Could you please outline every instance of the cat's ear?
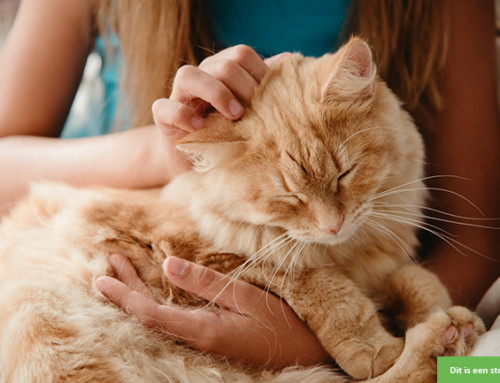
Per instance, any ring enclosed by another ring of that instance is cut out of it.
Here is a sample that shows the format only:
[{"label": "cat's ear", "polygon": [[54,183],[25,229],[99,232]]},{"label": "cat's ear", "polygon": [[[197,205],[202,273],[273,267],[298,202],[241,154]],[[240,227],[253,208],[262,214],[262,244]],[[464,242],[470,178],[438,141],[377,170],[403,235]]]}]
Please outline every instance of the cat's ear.
[{"label": "cat's ear", "polygon": [[322,93],[322,101],[327,102],[332,101],[360,99],[369,99],[373,94],[375,85],[376,71],[376,67],[373,61],[372,53],[367,43],[361,39],[357,38],[352,38],[349,42],[340,49],[334,56],[334,64]]},{"label": "cat's ear", "polygon": [[215,129],[205,128],[190,134],[179,141],[176,146],[177,149],[185,153],[192,163],[195,170],[201,172],[208,171],[224,161],[229,161],[233,158],[240,155],[245,151],[247,144],[246,140],[234,132],[227,129]]}]

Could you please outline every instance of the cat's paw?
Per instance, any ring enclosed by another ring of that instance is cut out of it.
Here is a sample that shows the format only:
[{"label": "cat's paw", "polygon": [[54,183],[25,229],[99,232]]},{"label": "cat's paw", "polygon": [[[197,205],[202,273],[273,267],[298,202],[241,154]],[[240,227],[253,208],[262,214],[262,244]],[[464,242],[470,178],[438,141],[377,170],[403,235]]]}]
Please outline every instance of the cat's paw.
[{"label": "cat's paw", "polygon": [[454,306],[445,311],[439,310],[430,315],[426,321],[418,324],[407,331],[405,341],[405,347],[403,352],[395,365],[380,381],[393,383],[398,382],[432,382],[436,380],[437,357],[445,355],[461,356],[469,354],[477,338],[486,330],[480,318],[468,309],[458,306]]},{"label": "cat's paw", "polygon": [[485,332],[485,328],[481,319],[474,313],[465,307],[457,306],[453,306],[446,311],[446,313],[450,319],[450,324],[446,329],[443,335],[443,337],[446,343],[442,355],[455,356],[459,356],[468,355],[471,351],[479,336]]},{"label": "cat's paw", "polygon": [[346,340],[340,343],[339,352],[335,355],[335,360],[340,367],[348,374],[352,377],[358,379],[366,379],[378,376],[390,368],[395,362],[402,352],[404,344],[401,338],[388,337],[385,342],[378,344],[371,344],[365,340],[354,339],[356,338]]},{"label": "cat's paw", "polygon": [[445,311],[440,310],[434,313],[424,322],[412,328],[407,332],[406,339],[406,348],[412,350],[416,355],[423,354],[433,357],[448,355],[458,356],[467,355],[471,350],[477,339],[485,330],[484,324],[479,317],[467,308],[459,306],[454,306]]}]

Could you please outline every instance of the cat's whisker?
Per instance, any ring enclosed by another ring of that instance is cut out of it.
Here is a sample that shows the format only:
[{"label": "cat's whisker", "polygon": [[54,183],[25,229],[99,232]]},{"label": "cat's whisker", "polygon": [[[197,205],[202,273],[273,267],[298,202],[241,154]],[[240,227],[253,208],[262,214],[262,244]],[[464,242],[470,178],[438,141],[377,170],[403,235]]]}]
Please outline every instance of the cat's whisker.
[{"label": "cat's whisker", "polygon": [[[425,230],[426,229],[435,230],[435,233],[440,233],[450,238],[454,236],[444,229],[440,227],[424,221],[421,219],[412,218],[407,216],[405,217],[401,215],[396,214],[392,214],[384,212],[373,212],[372,215],[374,217],[378,217],[382,219],[388,220],[404,225],[410,225],[417,228]],[[416,216],[420,218],[422,216]]]},{"label": "cat's whisker", "polygon": [[385,210],[381,211],[373,212],[372,215],[382,218],[387,219],[404,224],[408,223],[425,225],[427,227],[442,233],[450,237],[453,237],[453,234],[438,226],[425,221],[421,218],[425,217],[421,214],[408,212],[394,211]]},{"label": "cat's whisker", "polygon": [[255,253],[248,258],[242,265],[238,267],[235,271],[239,269],[243,271],[248,271],[247,267],[251,267],[252,264],[256,264],[261,260],[267,257],[267,254],[275,251],[286,244],[289,240],[288,234],[284,233],[274,239],[265,245]]},{"label": "cat's whisker", "polygon": [[[459,176],[453,175],[432,175],[434,176],[429,176],[423,177],[407,182],[386,190],[368,200],[369,201],[376,199],[380,196],[385,196],[385,192],[386,193],[398,190],[414,184],[423,182],[434,179],[441,178],[454,178],[462,180],[467,180],[467,179]],[[408,189],[403,189],[406,190]]]},{"label": "cat's whisker", "polygon": [[410,193],[411,192],[434,191],[442,192],[451,194],[465,201],[477,211],[485,218],[485,215],[480,208],[469,199],[459,193],[447,189],[434,187],[424,187],[406,189],[398,189],[381,193],[367,200],[369,202],[385,197],[392,195],[406,192]]},{"label": "cat's whisker", "polygon": [[[292,261],[289,262],[281,279],[280,287],[278,296],[282,296],[283,287],[287,276],[288,272],[293,265],[293,260],[300,252],[304,245],[296,240],[288,251],[286,255],[281,258],[279,263],[274,265],[273,273],[269,279],[268,277],[268,282],[264,289],[267,291],[273,291],[272,287],[273,281],[276,277],[278,273],[282,270],[283,265],[291,254],[293,253],[292,257]],[[281,308],[283,316],[288,322],[288,320],[284,310],[283,301],[281,301]],[[268,301],[269,295],[266,295],[266,304],[269,310],[272,311]],[[299,247],[298,251],[294,251]],[[293,239],[290,237],[288,238],[291,240]]]},{"label": "cat's whisker", "polygon": [[[291,261],[289,265],[289,268],[291,268],[291,279],[294,280],[295,278],[294,272],[298,266],[297,263],[297,258],[302,254],[303,250],[307,245],[306,243],[301,243],[301,245],[298,250],[297,250],[293,256]],[[315,246],[317,245],[315,244],[314,244]]]},{"label": "cat's whisker", "polygon": [[[291,250],[293,252],[291,261],[289,262],[282,278],[279,290],[279,295],[280,297],[284,296],[283,292],[285,283],[289,272],[293,275],[291,277],[292,281],[294,278],[293,274],[296,266],[295,259],[301,254],[303,249],[306,245],[305,243],[296,241],[294,245]],[[280,304],[283,316],[286,320],[289,326],[288,318],[285,314],[285,309],[284,307],[285,303],[281,299]],[[287,254],[287,259],[289,254]]]},{"label": "cat's whisker", "polygon": [[[216,301],[226,289],[230,286],[232,286],[234,291],[236,286],[235,282],[243,275],[247,272],[252,268],[263,262],[268,258],[268,254],[284,246],[292,240],[288,235],[289,234],[284,233],[274,239],[261,248],[258,252],[254,254],[250,257],[241,265],[226,275],[230,277],[228,281],[224,287],[218,292],[206,306],[208,306],[215,303]],[[235,291],[232,292],[235,294]]]},{"label": "cat's whisker", "polygon": [[423,186],[422,187],[402,188],[396,188],[392,190],[388,190],[380,193],[371,198],[367,199],[367,202],[371,202],[386,197],[404,193],[414,193],[423,192],[429,190],[427,187]]},{"label": "cat's whisker", "polygon": [[244,274],[254,267],[263,262],[268,258],[270,254],[277,251],[281,248],[287,245],[292,239],[287,235],[289,234],[284,233],[273,240],[260,249],[260,250],[248,258],[244,263],[234,270],[227,275],[231,276],[230,283],[231,283],[238,279]]},{"label": "cat's whisker", "polygon": [[[488,229],[499,230],[500,228],[500,227],[490,226],[478,224],[463,222],[448,219],[436,217],[425,215],[425,219],[426,218],[430,220],[453,224],[458,225]],[[423,216],[417,213],[405,212],[397,211],[387,210],[383,212],[390,213],[403,214],[406,216],[420,217]]]},{"label": "cat's whisker", "polygon": [[[267,289],[271,290],[272,283],[274,279],[281,270],[283,270],[283,266],[288,259],[290,255],[295,249],[299,244],[299,242],[295,241],[285,255],[281,257],[280,262],[274,265],[274,270],[272,275],[269,279],[268,283],[266,287]],[[283,281],[286,276],[286,270],[282,279]],[[288,270],[288,267],[285,269]]]},{"label": "cat's whisker", "polygon": [[359,134],[361,134],[366,132],[368,131],[379,130],[382,128],[376,127],[370,127],[372,128],[367,128],[359,130],[353,133],[346,138],[339,146],[340,147],[345,147],[345,144]]},{"label": "cat's whisker", "polygon": [[367,219],[367,223],[371,229],[375,229],[392,239],[410,261],[413,262],[415,261],[414,257],[414,253],[407,243],[403,240],[395,233],[391,230],[385,226],[376,221],[371,218]]},{"label": "cat's whisker", "polygon": [[[436,236],[445,242],[462,255],[469,256],[458,247],[461,247],[467,250],[486,259],[490,260],[494,260],[493,258],[489,257],[482,253],[472,248],[453,238],[451,234],[440,228],[430,224],[407,218],[400,217],[388,215],[384,216],[380,215],[378,217],[383,219],[392,220],[392,221],[410,225]],[[377,216],[374,213],[373,216]]]},{"label": "cat's whisker", "polygon": [[[478,217],[473,217],[454,214],[438,209],[421,205],[405,204],[398,204],[379,202],[374,202],[373,205],[377,207],[388,208],[405,208],[413,210],[417,209],[425,211],[429,211],[445,216],[458,219],[465,220],[474,221],[491,222],[493,221],[500,222],[500,218]],[[500,229],[500,226],[492,226],[482,225],[484,226],[477,226],[483,228],[496,229]],[[434,220],[438,220],[438,217],[432,216],[426,214],[425,218]],[[449,223],[453,223],[457,224],[468,225],[468,223],[455,221],[450,220]]]},{"label": "cat's whisker", "polygon": [[375,214],[372,216],[376,217],[394,222],[403,225],[409,225],[428,232],[434,235],[443,240],[451,245],[450,241],[457,241],[453,239],[453,235],[440,227],[415,219],[393,215],[388,214],[384,215],[378,214],[380,215]]},{"label": "cat's whisker", "polygon": [[456,192],[452,190],[447,189],[438,187],[426,187],[426,186],[411,188],[406,188],[406,186],[432,179],[441,178],[455,178],[459,179],[466,180],[465,178],[459,176],[447,175],[436,175],[434,176],[424,177],[420,179],[414,180],[398,186],[388,189],[383,192],[379,193],[372,197],[367,200],[367,202],[371,202],[376,200],[382,198],[392,195],[405,192],[414,192],[433,191],[447,193],[455,196],[465,201],[466,202],[484,217],[487,217],[482,210],[475,204],[469,199],[461,194]]}]

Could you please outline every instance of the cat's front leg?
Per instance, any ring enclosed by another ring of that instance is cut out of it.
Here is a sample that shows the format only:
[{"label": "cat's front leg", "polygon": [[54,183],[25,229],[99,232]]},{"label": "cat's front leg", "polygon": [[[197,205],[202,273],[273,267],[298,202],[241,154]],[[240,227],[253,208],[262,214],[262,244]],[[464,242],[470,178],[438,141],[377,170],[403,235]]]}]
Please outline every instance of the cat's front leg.
[{"label": "cat's front leg", "polygon": [[437,276],[418,264],[407,264],[399,269],[388,278],[388,282],[385,287],[385,300],[384,304],[387,309],[389,314],[397,323],[400,328],[404,331],[414,326],[427,320],[430,314],[439,309],[445,310],[453,305],[446,289],[439,280]]},{"label": "cat's front leg", "polygon": [[391,367],[402,352],[403,346],[403,339],[391,336],[380,323],[375,306],[357,287],[350,279],[334,268],[317,268],[303,271],[298,277],[285,283],[283,288],[278,292],[306,322],[315,333],[327,352],[333,357],[338,365],[347,373],[353,377],[360,379],[365,379],[379,375]]},{"label": "cat's front leg", "polygon": [[404,351],[394,366],[378,378],[373,380],[374,383],[432,383],[436,382],[437,356],[463,356],[469,354],[479,335],[483,333],[485,329],[483,324],[479,317],[465,307],[455,306],[446,310],[438,309],[423,322],[416,325],[407,331]]}]

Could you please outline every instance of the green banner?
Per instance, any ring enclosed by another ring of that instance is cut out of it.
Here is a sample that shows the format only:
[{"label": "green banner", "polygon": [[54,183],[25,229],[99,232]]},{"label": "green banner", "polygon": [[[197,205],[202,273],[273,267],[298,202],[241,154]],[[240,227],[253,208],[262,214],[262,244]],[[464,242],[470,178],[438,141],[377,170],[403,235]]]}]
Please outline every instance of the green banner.
[{"label": "green banner", "polygon": [[500,357],[438,357],[437,364],[437,383],[500,383]]}]

